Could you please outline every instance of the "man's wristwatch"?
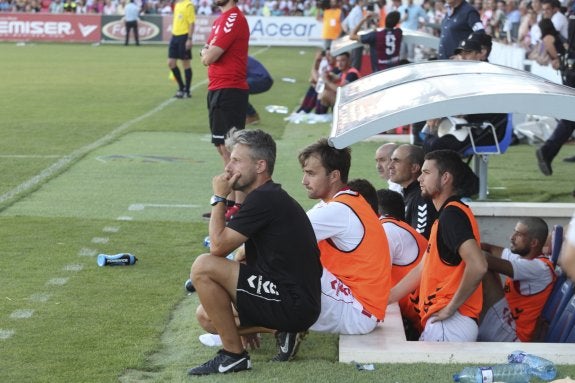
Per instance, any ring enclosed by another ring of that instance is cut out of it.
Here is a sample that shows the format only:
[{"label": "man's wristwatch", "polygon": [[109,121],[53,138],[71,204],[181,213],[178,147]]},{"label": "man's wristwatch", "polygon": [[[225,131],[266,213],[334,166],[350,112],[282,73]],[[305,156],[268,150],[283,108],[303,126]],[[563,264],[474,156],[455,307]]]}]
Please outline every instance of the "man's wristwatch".
[{"label": "man's wristwatch", "polygon": [[227,203],[225,202],[227,202],[226,198],[215,195],[213,195],[210,200],[211,207],[212,206],[214,206],[221,202]]}]

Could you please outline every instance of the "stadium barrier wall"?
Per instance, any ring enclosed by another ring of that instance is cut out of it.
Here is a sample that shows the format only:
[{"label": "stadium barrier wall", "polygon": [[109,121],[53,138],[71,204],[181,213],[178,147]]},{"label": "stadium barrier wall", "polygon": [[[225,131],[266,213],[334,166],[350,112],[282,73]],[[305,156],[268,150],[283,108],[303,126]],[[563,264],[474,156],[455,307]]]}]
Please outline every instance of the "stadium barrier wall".
[{"label": "stadium barrier wall", "polygon": [[[61,14],[31,13],[0,13],[0,41],[29,42],[53,42],[94,43],[103,42],[108,43],[124,43],[126,30],[121,16]],[[247,16],[251,31],[250,45],[277,46],[322,46],[321,23],[312,17],[271,17]],[[171,36],[172,15],[150,15],[141,17],[138,30],[141,42],[151,43],[168,43]],[[197,16],[194,37],[194,45],[205,45],[216,16],[203,16]]]}]

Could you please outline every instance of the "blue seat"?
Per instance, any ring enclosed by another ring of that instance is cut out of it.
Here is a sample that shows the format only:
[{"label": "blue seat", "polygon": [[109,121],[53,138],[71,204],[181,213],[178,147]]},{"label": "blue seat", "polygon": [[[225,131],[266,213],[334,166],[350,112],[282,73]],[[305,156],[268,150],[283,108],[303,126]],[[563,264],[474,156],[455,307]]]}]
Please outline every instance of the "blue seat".
[{"label": "blue seat", "polygon": [[575,343],[575,326],[573,326],[567,335],[565,339],[564,343]]},{"label": "blue seat", "polygon": [[565,342],[573,327],[575,323],[575,295],[572,295],[563,310],[561,311],[559,316],[556,316],[556,320],[554,319],[549,328],[549,331],[546,337],[546,342],[550,342],[559,343]]},{"label": "blue seat", "polygon": [[563,225],[554,225],[551,236],[551,260],[554,267],[557,266],[557,262],[560,254],[563,241]]},{"label": "blue seat", "polygon": [[[471,137],[471,146],[467,148],[462,152],[462,156],[467,157],[474,156],[474,171],[479,179],[479,191],[478,200],[485,200],[487,197],[487,175],[489,156],[504,153],[511,144],[513,131],[513,124],[512,113],[509,112],[505,132],[503,138],[499,142],[495,139],[495,145],[480,146],[476,146],[472,134],[468,135]],[[493,129],[493,134],[495,138],[497,137],[496,133]]]}]

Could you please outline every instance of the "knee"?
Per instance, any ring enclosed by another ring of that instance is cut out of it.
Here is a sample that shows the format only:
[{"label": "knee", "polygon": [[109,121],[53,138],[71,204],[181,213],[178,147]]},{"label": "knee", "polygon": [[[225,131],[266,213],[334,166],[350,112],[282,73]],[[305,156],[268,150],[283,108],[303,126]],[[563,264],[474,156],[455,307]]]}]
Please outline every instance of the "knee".
[{"label": "knee", "polygon": [[211,261],[210,263],[211,258],[211,254],[203,254],[198,256],[191,266],[190,277],[193,281],[195,281],[204,276],[209,272]]}]

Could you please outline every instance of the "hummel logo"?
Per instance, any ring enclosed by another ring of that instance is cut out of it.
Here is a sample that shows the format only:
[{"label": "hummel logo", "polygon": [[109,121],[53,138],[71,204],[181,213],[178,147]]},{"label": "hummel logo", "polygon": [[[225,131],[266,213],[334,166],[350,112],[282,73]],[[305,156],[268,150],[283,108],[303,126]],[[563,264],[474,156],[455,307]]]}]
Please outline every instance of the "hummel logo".
[{"label": "hummel logo", "polygon": [[289,345],[290,335],[292,334],[288,333],[287,332],[286,337],[284,344],[280,346],[280,350],[284,353],[288,353],[289,349]]},{"label": "hummel logo", "polygon": [[233,368],[244,361],[247,358],[242,358],[238,360],[237,361],[226,366],[223,366],[221,363],[218,367],[218,372],[220,373],[224,373],[228,372]]},{"label": "hummel logo", "polygon": [[81,33],[83,37],[86,37],[92,33],[97,27],[97,25],[84,25],[81,23],[79,23],[79,28]]},{"label": "hummel logo", "polygon": [[234,14],[230,14],[230,15],[226,21],[225,24],[224,28],[223,28],[225,33],[229,33],[232,29],[237,17],[237,13],[232,13]]}]

